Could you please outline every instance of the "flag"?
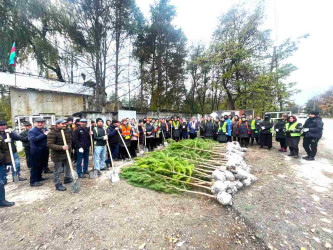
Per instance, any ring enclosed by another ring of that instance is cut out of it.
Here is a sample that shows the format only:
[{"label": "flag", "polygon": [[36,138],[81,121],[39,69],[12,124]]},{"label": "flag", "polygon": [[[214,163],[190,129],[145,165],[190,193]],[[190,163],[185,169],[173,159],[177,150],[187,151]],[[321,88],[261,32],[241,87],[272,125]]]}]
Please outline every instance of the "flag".
[{"label": "flag", "polygon": [[16,52],[15,41],[12,46],[9,60],[9,65],[13,66],[14,68],[16,65]]}]

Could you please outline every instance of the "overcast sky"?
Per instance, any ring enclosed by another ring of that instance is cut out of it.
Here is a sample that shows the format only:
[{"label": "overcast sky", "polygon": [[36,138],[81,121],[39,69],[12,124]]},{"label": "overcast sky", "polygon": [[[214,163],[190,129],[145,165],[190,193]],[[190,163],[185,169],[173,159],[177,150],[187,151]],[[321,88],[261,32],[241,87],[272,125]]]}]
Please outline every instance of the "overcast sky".
[{"label": "overcast sky", "polygon": [[[288,80],[292,82],[297,82],[297,86],[302,92],[294,96],[296,103],[301,104],[305,103],[307,99],[315,95],[323,92],[333,85],[333,77],[331,73],[333,70],[333,31],[332,27],[333,23],[333,0],[274,0],[266,0],[266,21],[264,27],[272,30],[272,38],[277,37],[277,42],[280,43],[287,38],[296,38],[307,33],[310,35],[307,39],[303,40],[298,50],[295,54],[288,62],[292,63],[298,67],[298,70],[294,72]],[[189,44],[201,41],[209,44],[211,36],[217,25],[218,17],[227,11],[232,5],[245,2],[247,7],[252,9],[255,4],[256,0],[171,0],[170,3],[176,6],[177,14],[174,24],[183,29],[188,39]],[[150,5],[154,3],[154,0],[135,0],[147,19],[148,18]]]}]

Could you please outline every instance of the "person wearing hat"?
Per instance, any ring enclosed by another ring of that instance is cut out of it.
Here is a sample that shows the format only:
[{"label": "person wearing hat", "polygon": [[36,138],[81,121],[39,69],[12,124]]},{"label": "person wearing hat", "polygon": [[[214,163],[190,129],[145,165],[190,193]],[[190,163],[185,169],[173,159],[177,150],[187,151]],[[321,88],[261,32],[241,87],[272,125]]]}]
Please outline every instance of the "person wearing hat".
[{"label": "person wearing hat", "polygon": [[[73,133],[73,143],[75,147],[75,151],[77,155],[77,173],[79,178],[86,178],[85,174],[88,174],[88,170],[89,152],[90,146],[91,146],[89,129],[87,126],[87,120],[85,119],[80,119],[80,124]],[[83,162],[83,170],[82,167],[82,160]]]},{"label": "person wearing hat", "polygon": [[106,144],[106,140],[108,140],[108,136],[106,133],[103,120],[101,118],[97,118],[96,121],[97,126],[95,127],[93,131],[94,147],[94,166],[96,170],[97,170],[100,175],[100,171],[105,169],[105,162]]},{"label": "person wearing hat", "polygon": [[26,162],[28,169],[32,168],[31,167],[30,147],[30,143],[28,137],[28,131],[32,128],[32,124],[30,122],[26,122],[28,123],[25,123],[25,129],[24,131],[20,133],[21,140],[23,144],[24,150],[25,150]]},{"label": "person wearing hat", "polygon": [[[20,166],[19,155],[18,155],[15,143],[15,141],[17,141],[21,140],[21,137],[16,133],[10,129],[7,129],[7,123],[4,121],[0,121],[0,134],[4,141],[10,145],[12,149],[13,157],[15,162],[16,170],[19,180],[20,181],[24,181],[28,179],[20,177]],[[14,170],[12,165],[11,164],[11,169],[13,181],[14,181]],[[7,133],[8,133],[10,138],[8,140],[7,137]],[[7,178],[5,178],[5,183],[7,180]]]},{"label": "person wearing hat", "polygon": [[319,112],[315,111],[313,111],[309,114],[309,118],[305,121],[302,132],[303,132],[304,137],[303,142],[303,146],[307,154],[308,155],[302,158],[306,160],[312,161],[314,160],[317,152],[317,147],[318,143],[322,136],[324,123],[323,124],[322,119],[319,115]]},{"label": "person wearing hat", "polygon": [[1,136],[0,139],[0,207],[9,207],[14,205],[16,203],[6,201],[5,196],[5,184],[6,184],[4,180],[6,176],[7,169],[11,168],[10,167],[11,161],[10,157],[9,148],[7,144]]},{"label": "person wearing hat", "polygon": [[34,187],[42,185],[42,181],[46,179],[42,177],[43,169],[48,168],[49,150],[47,146],[47,137],[48,131],[44,128],[45,124],[45,120],[42,118],[37,118],[35,121],[35,126],[28,131],[28,137],[30,144],[31,167],[30,182],[30,186]]},{"label": "person wearing hat", "polygon": [[[64,185],[72,182],[71,174],[69,166],[68,158],[67,157],[66,150],[71,150],[72,140],[71,134],[70,130],[66,127],[66,121],[62,119],[56,120],[56,128],[50,131],[47,136],[47,145],[50,150],[51,148],[51,158],[54,164],[54,183],[57,191],[65,191],[66,189],[62,184],[60,180],[61,175],[64,171]],[[67,145],[66,147],[61,133],[62,129],[64,131],[66,143]]]},{"label": "person wearing hat", "polygon": [[261,127],[260,134],[260,139],[259,144],[260,142],[260,147],[262,148],[265,146],[267,146],[269,150],[270,149],[272,148],[272,135],[274,123],[270,120],[270,115],[268,114],[266,114],[264,119],[260,124],[260,129]]},{"label": "person wearing hat", "polygon": [[[120,160],[119,151],[119,147],[122,142],[122,141],[118,132],[118,130],[121,134],[120,124],[119,121],[115,120],[112,120],[111,124],[108,128],[107,131],[110,148],[113,160],[118,161]],[[107,159],[107,164],[111,164],[110,155],[108,161]]]}]

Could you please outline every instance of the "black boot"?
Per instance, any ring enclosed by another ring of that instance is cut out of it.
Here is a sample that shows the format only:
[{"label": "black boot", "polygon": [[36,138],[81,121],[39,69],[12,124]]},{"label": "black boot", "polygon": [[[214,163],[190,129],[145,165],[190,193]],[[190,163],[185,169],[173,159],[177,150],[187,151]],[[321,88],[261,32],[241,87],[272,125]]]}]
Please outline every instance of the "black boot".
[{"label": "black boot", "polygon": [[77,176],[80,178],[86,178],[85,174],[82,173]]},{"label": "black boot", "polygon": [[299,157],[298,153],[299,149],[297,148],[295,148],[294,151],[295,154],[294,157],[296,159],[300,158]]},{"label": "black boot", "polygon": [[64,184],[68,184],[74,181],[73,180],[73,179],[69,177],[65,177],[64,180]]},{"label": "black boot", "polygon": [[15,205],[15,202],[9,202],[5,200],[1,201],[0,202],[0,207],[10,207]]},{"label": "black boot", "polygon": [[56,190],[61,191],[66,191],[66,187],[64,187],[61,183],[57,185],[56,186]]},{"label": "black boot", "polygon": [[314,157],[311,156],[307,159],[306,160],[310,161],[314,161],[315,160]]},{"label": "black boot", "polygon": [[22,177],[18,177],[18,180],[21,181],[26,181],[27,179]]},{"label": "black boot", "polygon": [[290,156],[295,156],[294,151],[294,149],[292,148],[290,148],[290,154],[287,155]]},{"label": "black boot", "polygon": [[31,187],[36,187],[44,185],[40,182],[35,182],[30,184]]}]

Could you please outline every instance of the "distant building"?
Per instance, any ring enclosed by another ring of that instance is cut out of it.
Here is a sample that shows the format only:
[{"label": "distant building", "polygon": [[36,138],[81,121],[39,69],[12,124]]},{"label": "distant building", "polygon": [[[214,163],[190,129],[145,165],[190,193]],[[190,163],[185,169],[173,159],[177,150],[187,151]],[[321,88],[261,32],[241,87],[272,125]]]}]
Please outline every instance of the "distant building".
[{"label": "distant building", "polygon": [[71,84],[54,80],[45,79],[40,77],[0,72],[0,84],[8,86],[10,91],[10,98],[12,119],[16,127],[20,132],[22,123],[26,121],[33,123],[35,118],[42,116],[47,120],[47,126],[51,125],[59,117],[65,117],[70,116],[74,113],[82,111],[88,110],[89,102],[93,95],[93,89],[79,84]]}]

